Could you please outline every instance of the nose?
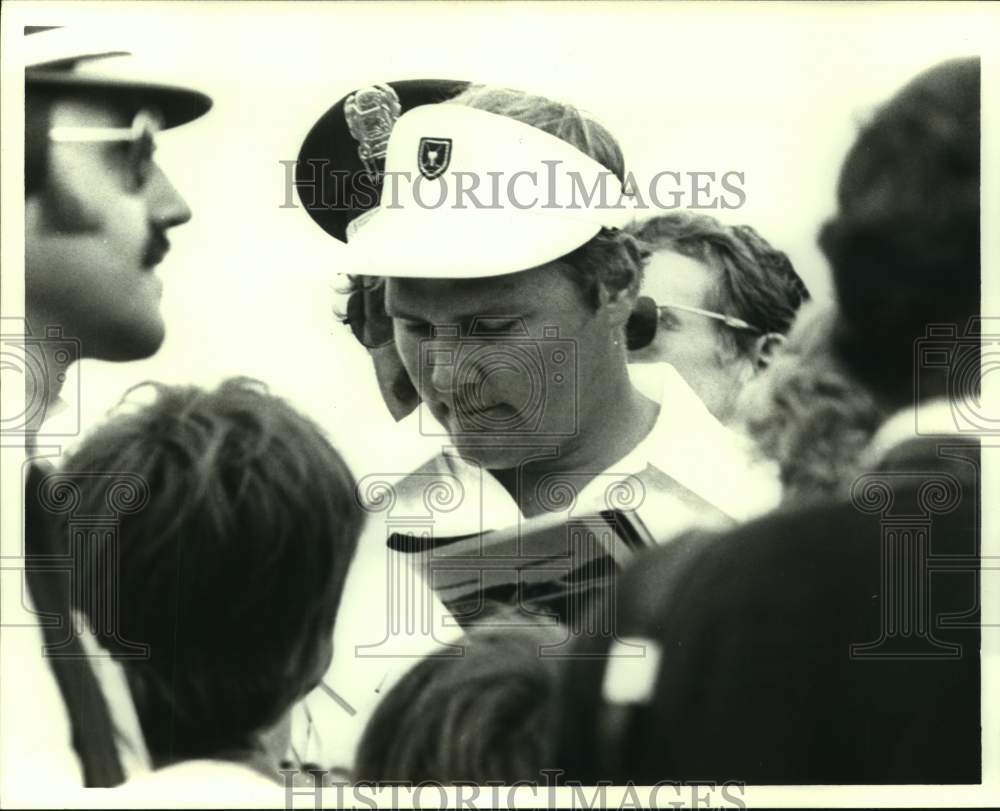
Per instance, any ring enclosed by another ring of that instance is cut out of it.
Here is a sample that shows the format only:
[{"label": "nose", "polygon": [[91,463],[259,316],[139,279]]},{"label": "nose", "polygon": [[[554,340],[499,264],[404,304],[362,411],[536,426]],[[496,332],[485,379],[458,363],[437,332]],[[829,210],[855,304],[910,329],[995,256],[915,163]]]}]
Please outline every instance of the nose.
[{"label": "nose", "polygon": [[163,230],[188,222],[192,216],[192,211],[160,168],[157,165],[154,169],[154,174],[149,183],[148,205],[152,222]]},{"label": "nose", "polygon": [[431,386],[437,393],[448,394],[453,392],[455,377],[455,367],[458,360],[458,346],[454,343],[448,344],[434,344],[427,346],[427,362]]}]

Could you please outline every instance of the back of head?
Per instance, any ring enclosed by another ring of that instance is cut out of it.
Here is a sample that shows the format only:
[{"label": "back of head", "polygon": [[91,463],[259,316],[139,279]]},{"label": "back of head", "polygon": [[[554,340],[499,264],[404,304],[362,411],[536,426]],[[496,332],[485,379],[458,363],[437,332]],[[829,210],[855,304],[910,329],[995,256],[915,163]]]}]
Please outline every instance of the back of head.
[{"label": "back of head", "polygon": [[459,656],[453,648],[425,658],[396,684],[379,706],[365,730],[356,755],[355,776],[358,781],[419,783],[428,780],[441,783],[501,781],[509,785],[517,781],[542,782],[542,770],[550,768],[558,659],[542,649],[566,640],[554,627],[505,627],[501,624],[470,630]]},{"label": "back of head", "polygon": [[100,515],[123,503],[121,488],[132,489],[133,500],[118,512],[116,533],[85,544],[86,565],[114,575],[103,587],[118,599],[113,623],[96,614],[108,599],[81,599],[102,645],[115,655],[134,651],[136,645],[148,645],[148,657],[123,660],[153,763],[243,751],[254,746],[255,733],[276,723],[293,703],[317,684],[330,659],[333,621],[362,522],[350,472],[317,426],[253,381],[234,378],[209,393],[196,388],[153,385],[156,401],[105,422],[68,460],[61,478],[78,496],[77,514]]},{"label": "back of head", "polygon": [[823,229],[819,241],[831,264],[841,315],[837,345],[853,369],[895,405],[903,406],[912,395],[915,341],[925,335],[929,324],[953,325],[961,336],[969,320],[979,312],[980,280],[980,70],[978,57],[943,63],[918,76],[882,107],[860,133],[843,166],[838,191],[839,212]]}]

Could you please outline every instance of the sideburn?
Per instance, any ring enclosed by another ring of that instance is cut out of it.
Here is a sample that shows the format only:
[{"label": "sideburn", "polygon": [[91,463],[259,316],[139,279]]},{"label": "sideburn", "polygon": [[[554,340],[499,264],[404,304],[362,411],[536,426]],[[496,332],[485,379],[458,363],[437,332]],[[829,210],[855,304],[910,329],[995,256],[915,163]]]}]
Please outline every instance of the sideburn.
[{"label": "sideburn", "polygon": [[42,205],[42,225],[47,231],[68,235],[86,234],[100,231],[104,225],[104,218],[87,203],[82,194],[78,194],[50,172],[46,185],[39,193],[39,199]]}]

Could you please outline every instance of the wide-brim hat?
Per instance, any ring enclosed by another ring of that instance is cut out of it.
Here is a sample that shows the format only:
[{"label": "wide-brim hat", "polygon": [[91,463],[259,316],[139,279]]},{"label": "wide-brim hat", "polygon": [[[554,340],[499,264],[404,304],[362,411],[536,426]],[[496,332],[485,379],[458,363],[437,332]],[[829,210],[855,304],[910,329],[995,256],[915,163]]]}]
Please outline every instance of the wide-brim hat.
[{"label": "wide-brim hat", "polygon": [[162,114],[164,129],[178,126],[194,120],[205,114],[213,105],[208,95],[194,88],[170,84],[135,57],[131,49],[119,39],[105,33],[73,28],[49,28],[45,29],[26,29],[25,50],[25,93],[40,91],[60,95],[92,97],[129,107],[153,106]]}]

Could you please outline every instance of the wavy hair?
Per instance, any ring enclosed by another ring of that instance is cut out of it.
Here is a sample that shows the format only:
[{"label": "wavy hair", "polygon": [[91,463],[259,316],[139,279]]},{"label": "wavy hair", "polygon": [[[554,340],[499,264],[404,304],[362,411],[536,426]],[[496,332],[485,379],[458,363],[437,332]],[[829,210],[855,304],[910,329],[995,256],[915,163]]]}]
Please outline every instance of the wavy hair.
[{"label": "wavy hair", "polygon": [[120,472],[143,479],[151,495],[144,507],[119,518],[116,536],[85,545],[86,564],[98,572],[116,571],[115,580],[104,585],[117,591],[116,627],[108,629],[105,617],[90,616],[100,643],[114,655],[129,643],[149,646],[148,659],[122,659],[147,744],[156,764],[254,748],[255,733],[274,724],[295,701],[312,689],[328,663],[333,622],[363,520],[350,471],[318,427],[256,381],[241,378],[226,381],[212,392],[193,387],[146,384],[130,391],[126,399],[152,393],[152,402],[135,407],[128,401],[68,458],[62,473],[80,492],[79,514],[104,513],[107,485]]}]

